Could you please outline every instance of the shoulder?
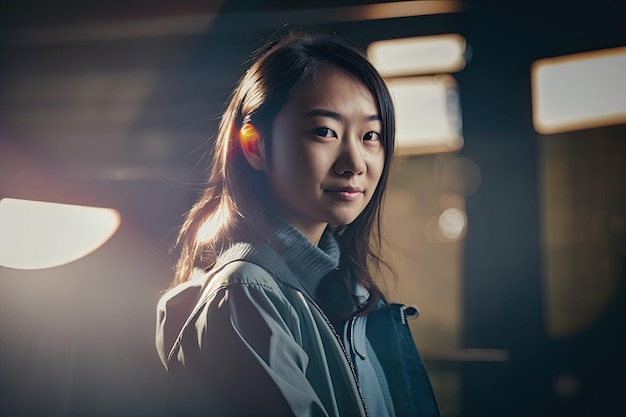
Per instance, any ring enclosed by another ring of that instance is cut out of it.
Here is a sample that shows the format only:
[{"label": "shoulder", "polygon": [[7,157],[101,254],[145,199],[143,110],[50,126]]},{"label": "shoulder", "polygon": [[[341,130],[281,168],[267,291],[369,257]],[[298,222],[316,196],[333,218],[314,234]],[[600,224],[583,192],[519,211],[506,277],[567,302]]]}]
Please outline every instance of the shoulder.
[{"label": "shoulder", "polygon": [[228,263],[218,268],[210,279],[212,288],[236,285],[247,286],[258,286],[270,289],[279,289],[278,283],[270,273],[264,268],[252,262],[243,260],[236,260]]},{"label": "shoulder", "polygon": [[260,326],[267,328],[281,328],[293,335],[297,333],[299,316],[298,312],[301,308],[301,302],[292,288],[281,285],[265,268],[252,262],[241,260],[236,260],[228,263],[218,269],[208,280],[205,290],[198,305],[196,318],[197,322],[206,323],[200,327],[210,327],[209,323],[225,322],[237,328],[240,334],[243,330],[241,326],[245,323],[255,323],[249,328],[256,328]]},{"label": "shoulder", "polygon": [[163,311],[168,310],[175,306],[181,305],[188,309],[188,305],[194,303],[197,299],[202,291],[205,280],[203,277],[196,277],[167,290],[160,298],[157,305],[157,311]]},{"label": "shoulder", "polygon": [[275,291],[281,290],[278,283],[267,270],[256,264],[248,261],[240,260],[235,260],[219,266],[210,271],[198,275],[188,281],[181,284],[169,290],[162,295],[158,303],[157,310],[160,311],[170,310],[176,306],[181,306],[187,310],[201,299],[203,294],[206,296],[220,289],[235,286],[246,286]]}]

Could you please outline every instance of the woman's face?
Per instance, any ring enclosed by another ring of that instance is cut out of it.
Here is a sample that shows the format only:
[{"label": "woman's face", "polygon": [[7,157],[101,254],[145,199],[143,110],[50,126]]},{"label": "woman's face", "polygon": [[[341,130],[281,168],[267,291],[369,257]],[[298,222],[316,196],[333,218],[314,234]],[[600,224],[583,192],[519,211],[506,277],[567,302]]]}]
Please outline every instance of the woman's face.
[{"label": "woman's face", "polygon": [[381,121],[376,101],[367,87],[354,77],[336,68],[330,68],[295,94],[277,115],[272,126],[272,138],[271,157],[267,159],[266,173],[282,218],[305,234],[316,245],[326,225],[345,225],[354,221],[370,201],[382,174],[385,156],[381,135]]}]

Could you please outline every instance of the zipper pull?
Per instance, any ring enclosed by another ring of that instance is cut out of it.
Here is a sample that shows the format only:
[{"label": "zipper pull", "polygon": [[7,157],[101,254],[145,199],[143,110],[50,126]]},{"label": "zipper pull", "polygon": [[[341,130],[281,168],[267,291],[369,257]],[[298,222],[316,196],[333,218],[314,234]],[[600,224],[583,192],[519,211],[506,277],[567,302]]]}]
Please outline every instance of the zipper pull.
[{"label": "zipper pull", "polygon": [[419,316],[419,310],[416,305],[415,307],[414,305],[408,306],[402,305],[400,308],[401,320],[402,324],[407,324],[407,319],[413,320],[418,318]]}]

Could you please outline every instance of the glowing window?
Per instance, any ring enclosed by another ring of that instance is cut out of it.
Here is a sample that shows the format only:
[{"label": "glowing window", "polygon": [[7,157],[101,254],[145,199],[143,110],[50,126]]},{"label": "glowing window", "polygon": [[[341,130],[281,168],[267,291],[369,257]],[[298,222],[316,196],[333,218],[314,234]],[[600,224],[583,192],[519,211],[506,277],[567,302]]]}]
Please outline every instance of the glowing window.
[{"label": "glowing window", "polygon": [[396,110],[397,144],[397,151],[399,155],[444,152],[459,150],[463,144],[457,85],[453,77],[446,75],[427,77],[393,78],[388,80],[389,87],[394,98]]},{"label": "glowing window", "polygon": [[539,60],[533,64],[531,73],[533,106],[533,122],[536,130],[543,134],[549,134],[626,122],[626,47],[616,48]]},{"label": "glowing window", "polygon": [[368,47],[368,57],[382,74],[386,77],[426,74],[449,73],[461,70],[465,65],[466,42],[462,36],[455,34],[440,35],[393,39],[374,42]]},{"label": "glowing window", "polygon": [[107,208],[89,207],[55,203],[33,201],[5,198],[0,201],[0,266],[19,269],[40,269],[58,266],[74,261],[85,256],[94,251],[111,238],[120,225],[120,214],[115,210]]}]

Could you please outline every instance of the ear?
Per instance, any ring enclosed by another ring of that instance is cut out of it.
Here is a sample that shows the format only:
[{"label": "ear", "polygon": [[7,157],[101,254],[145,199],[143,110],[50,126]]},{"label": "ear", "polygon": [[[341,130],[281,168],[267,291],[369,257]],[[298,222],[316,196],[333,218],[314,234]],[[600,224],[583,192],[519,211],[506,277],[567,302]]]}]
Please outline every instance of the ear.
[{"label": "ear", "polygon": [[253,125],[249,123],[245,123],[241,128],[239,134],[240,144],[244,155],[249,164],[256,170],[264,170],[266,166],[265,156],[263,143],[261,135]]}]

